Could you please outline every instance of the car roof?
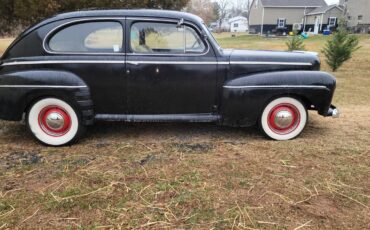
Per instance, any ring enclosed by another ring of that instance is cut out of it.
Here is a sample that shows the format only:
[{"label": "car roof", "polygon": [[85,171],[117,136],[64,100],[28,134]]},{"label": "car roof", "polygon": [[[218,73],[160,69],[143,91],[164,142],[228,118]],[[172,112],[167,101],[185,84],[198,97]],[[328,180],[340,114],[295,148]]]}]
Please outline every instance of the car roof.
[{"label": "car roof", "polygon": [[149,17],[166,18],[179,19],[183,18],[185,20],[196,22],[202,22],[201,18],[195,15],[189,13],[177,11],[165,10],[141,9],[112,9],[110,10],[85,10],[59,14],[54,16],[40,23],[46,23],[46,24],[51,22],[60,20],[77,18],[86,17]]},{"label": "car roof", "polygon": [[189,13],[177,11],[166,10],[144,9],[107,9],[103,10],[99,10],[84,10],[65,13],[58,14],[50,18],[48,18],[30,27],[22,33],[19,37],[22,37],[39,28],[50,23],[62,20],[78,18],[111,17],[152,17],[159,18],[178,19],[182,19],[196,23],[200,24],[204,21],[199,17],[195,15]]}]

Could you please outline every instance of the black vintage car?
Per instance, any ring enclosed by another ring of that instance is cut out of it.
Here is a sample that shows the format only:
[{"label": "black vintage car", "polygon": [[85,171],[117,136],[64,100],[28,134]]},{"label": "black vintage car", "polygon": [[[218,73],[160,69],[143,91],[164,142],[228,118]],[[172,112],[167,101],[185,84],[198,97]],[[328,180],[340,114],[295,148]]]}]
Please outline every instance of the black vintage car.
[{"label": "black vintage car", "polygon": [[305,127],[308,118],[307,110],[316,110],[320,115],[337,117],[339,113],[331,103],[337,82],[331,74],[319,72],[320,62],[316,54],[304,52],[284,52],[222,49],[199,17],[187,13],[157,10],[102,10],[100,11],[84,11],[61,14],[46,20],[28,29],[17,38],[1,58],[0,73],[0,119],[14,121],[25,119],[29,129],[38,140],[47,145],[58,146],[67,144],[77,140],[85,128],[98,120],[136,122],[214,122],[221,125],[240,127],[252,126],[258,124],[266,135],[275,140],[287,140],[297,137]]}]

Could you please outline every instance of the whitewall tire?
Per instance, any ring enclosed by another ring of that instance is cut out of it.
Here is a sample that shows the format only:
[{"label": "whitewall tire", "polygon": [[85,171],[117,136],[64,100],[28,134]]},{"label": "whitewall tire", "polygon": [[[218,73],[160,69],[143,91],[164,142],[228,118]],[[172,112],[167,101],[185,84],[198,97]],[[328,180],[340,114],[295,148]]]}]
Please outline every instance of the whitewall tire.
[{"label": "whitewall tire", "polygon": [[263,132],[269,137],[275,140],[284,141],[293,139],[300,135],[304,129],[307,123],[308,117],[307,110],[302,102],[296,99],[289,97],[281,97],[270,102],[265,108],[260,119],[260,125]]},{"label": "whitewall tire", "polygon": [[80,122],[79,118],[75,110],[67,103],[59,99],[53,98],[45,98],[33,104],[27,114],[27,121],[28,127],[35,137],[41,142],[47,145],[54,146],[60,146],[68,144],[76,141],[82,128]]}]

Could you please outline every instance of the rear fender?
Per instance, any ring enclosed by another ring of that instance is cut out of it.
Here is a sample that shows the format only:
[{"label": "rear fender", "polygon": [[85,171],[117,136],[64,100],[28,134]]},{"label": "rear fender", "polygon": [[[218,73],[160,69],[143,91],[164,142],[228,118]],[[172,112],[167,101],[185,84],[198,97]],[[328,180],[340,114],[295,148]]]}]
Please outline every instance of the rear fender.
[{"label": "rear fender", "polygon": [[312,109],[317,110],[319,114],[326,116],[329,109],[336,85],[336,81],[334,77],[328,73],[316,71],[289,71],[285,72],[272,72],[249,75],[239,77],[228,82],[223,86],[222,99],[220,110],[223,124],[231,126],[250,126],[255,125],[267,104],[274,99],[283,96],[288,96],[296,98],[302,101],[307,107],[307,109]]},{"label": "rear fender", "polygon": [[41,71],[23,71],[9,72],[0,76],[0,118],[6,120],[18,121],[22,119],[22,115],[28,108],[32,104],[39,99],[47,97],[57,97],[70,103],[81,112],[83,123],[88,124],[92,122],[93,116],[92,108],[93,104],[90,95],[89,87],[79,77],[72,73],[64,71],[55,71],[43,70]]}]

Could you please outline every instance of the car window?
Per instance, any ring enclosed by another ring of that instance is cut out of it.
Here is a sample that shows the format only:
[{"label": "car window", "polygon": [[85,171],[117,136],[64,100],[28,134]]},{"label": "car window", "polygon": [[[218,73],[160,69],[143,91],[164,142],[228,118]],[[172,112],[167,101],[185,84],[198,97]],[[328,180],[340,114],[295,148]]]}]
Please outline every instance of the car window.
[{"label": "car window", "polygon": [[85,53],[117,53],[122,52],[123,42],[123,29],[121,24],[117,22],[87,22],[73,25],[63,29],[56,33],[49,41],[48,45],[51,50],[57,52]]},{"label": "car window", "polygon": [[194,29],[189,27],[185,27],[185,31],[186,37],[185,35],[186,51],[188,53],[203,53],[206,48],[203,42],[197,33]]},{"label": "car window", "polygon": [[137,22],[132,25],[131,30],[130,38],[131,48],[135,53],[156,53],[173,54],[196,53],[200,53],[204,52],[206,47],[201,39],[197,33],[193,28],[186,26],[179,26],[175,23],[147,22]]}]

